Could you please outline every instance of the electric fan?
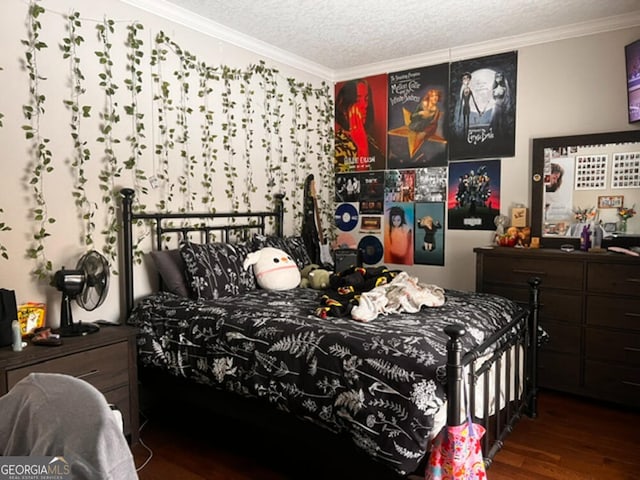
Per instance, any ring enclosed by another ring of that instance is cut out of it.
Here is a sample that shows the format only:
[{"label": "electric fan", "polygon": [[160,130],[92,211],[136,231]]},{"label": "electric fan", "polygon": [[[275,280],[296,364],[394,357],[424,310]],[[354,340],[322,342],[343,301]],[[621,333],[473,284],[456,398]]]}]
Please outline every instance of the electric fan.
[{"label": "electric fan", "polygon": [[60,326],[58,332],[61,336],[79,336],[97,332],[100,327],[91,323],[73,322],[71,306],[71,300],[75,300],[80,307],[87,311],[92,311],[102,304],[107,295],[109,284],[109,265],[107,259],[97,251],[93,250],[80,257],[75,270],[70,270],[63,268],[54,274],[54,283],[57,289],[62,292],[62,296],[60,316]]}]

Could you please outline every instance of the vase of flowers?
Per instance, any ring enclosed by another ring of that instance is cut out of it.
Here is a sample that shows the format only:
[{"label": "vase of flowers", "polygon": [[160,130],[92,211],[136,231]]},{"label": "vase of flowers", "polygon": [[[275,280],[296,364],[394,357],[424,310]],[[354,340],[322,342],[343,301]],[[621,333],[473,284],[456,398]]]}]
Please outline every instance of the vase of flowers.
[{"label": "vase of flowers", "polygon": [[617,208],[617,215],[621,218],[620,224],[619,231],[625,233],[626,233],[627,229],[627,223],[628,219],[633,217],[636,213],[635,208],[634,210],[635,205],[629,208],[623,206]]}]

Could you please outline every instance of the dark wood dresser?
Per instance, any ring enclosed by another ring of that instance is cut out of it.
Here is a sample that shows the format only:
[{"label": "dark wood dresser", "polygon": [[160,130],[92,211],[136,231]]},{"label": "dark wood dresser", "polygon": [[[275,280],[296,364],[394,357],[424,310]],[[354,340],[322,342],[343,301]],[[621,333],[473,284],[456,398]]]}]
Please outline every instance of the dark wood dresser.
[{"label": "dark wood dresser", "polygon": [[474,248],[476,255],[476,291],[499,294],[523,303],[528,303],[528,278],[536,276],[541,278],[540,301],[540,323],[550,336],[550,341],[541,348],[539,358],[539,386],[547,388],[572,393],[640,408],[640,258],[616,253],[588,253],[580,251],[566,252],[553,249],[522,249],[503,247]]},{"label": "dark wood dresser", "polygon": [[85,380],[103,393],[109,403],[116,405],[123,415],[125,435],[130,436],[131,444],[137,444],[139,437],[139,425],[136,340],[137,329],[126,326],[105,326],[96,333],[83,336],[63,338],[63,344],[59,346],[41,346],[29,345],[20,352],[15,352],[9,347],[0,348],[0,395],[4,394],[23,378],[33,372],[66,374]]}]

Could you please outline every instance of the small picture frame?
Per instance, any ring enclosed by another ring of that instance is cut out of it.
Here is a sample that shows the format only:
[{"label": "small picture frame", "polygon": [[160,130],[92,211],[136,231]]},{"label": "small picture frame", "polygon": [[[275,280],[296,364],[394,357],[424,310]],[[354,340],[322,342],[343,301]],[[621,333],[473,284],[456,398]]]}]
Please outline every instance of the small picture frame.
[{"label": "small picture frame", "polygon": [[616,208],[624,206],[624,196],[620,195],[607,195],[605,196],[598,196],[598,209]]},{"label": "small picture frame", "polygon": [[604,223],[603,227],[605,232],[610,233],[612,233],[616,231],[617,229],[617,224],[614,222],[606,222],[608,223]]}]

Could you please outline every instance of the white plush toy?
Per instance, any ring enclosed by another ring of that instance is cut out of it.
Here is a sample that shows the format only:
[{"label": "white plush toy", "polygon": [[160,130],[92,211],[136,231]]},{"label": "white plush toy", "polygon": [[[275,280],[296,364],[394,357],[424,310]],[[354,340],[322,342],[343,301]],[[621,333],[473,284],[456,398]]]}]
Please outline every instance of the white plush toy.
[{"label": "white plush toy", "polygon": [[301,278],[300,272],[295,261],[285,252],[279,249],[268,247],[249,254],[243,263],[245,269],[252,265],[255,277],[258,284],[261,288],[269,290],[286,290],[294,288],[300,284]]}]

